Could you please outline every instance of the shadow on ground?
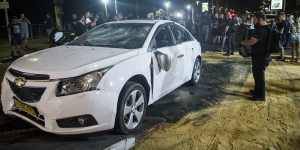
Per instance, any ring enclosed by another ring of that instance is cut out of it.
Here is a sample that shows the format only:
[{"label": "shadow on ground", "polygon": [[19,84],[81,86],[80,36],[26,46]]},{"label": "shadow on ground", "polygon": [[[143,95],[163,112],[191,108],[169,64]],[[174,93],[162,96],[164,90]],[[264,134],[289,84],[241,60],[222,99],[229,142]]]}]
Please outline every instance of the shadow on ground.
[{"label": "shadow on ground", "polygon": [[[160,117],[165,118],[168,123],[173,123],[179,120],[187,114],[191,112],[200,110],[219,103],[225,95],[231,94],[237,96],[245,96],[232,91],[225,90],[225,87],[229,84],[236,84],[242,86],[247,77],[250,72],[250,66],[248,61],[241,61],[237,63],[231,60],[223,60],[217,63],[209,63],[205,62],[203,66],[202,73],[202,78],[200,82],[199,86],[195,87],[184,86],[178,89],[162,99],[150,107],[148,115],[152,116],[156,116]],[[212,56],[213,59],[218,59],[218,57]],[[238,78],[235,78],[238,72],[239,73]]]}]

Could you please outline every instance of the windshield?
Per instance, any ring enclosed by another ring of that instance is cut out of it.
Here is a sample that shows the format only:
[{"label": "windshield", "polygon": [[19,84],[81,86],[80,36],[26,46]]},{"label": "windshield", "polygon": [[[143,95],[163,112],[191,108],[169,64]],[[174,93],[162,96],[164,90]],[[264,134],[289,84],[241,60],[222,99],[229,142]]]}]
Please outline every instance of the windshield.
[{"label": "windshield", "polygon": [[69,45],[88,46],[108,47],[115,48],[134,49],[141,48],[143,45],[145,40],[153,25],[154,24],[144,23],[108,23],[110,24],[105,24],[97,27],[81,36],[77,39],[71,42]]}]

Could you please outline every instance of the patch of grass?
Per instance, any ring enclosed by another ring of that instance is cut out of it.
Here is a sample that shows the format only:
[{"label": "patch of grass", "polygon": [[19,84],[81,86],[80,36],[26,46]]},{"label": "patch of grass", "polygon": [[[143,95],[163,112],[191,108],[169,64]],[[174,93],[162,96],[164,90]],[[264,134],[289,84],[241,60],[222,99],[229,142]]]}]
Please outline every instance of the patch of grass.
[{"label": "patch of grass", "polygon": [[[299,149],[300,145],[300,101],[299,97],[300,93],[300,64],[294,64],[278,62],[273,62],[266,72],[267,88],[268,95],[266,102],[256,102],[250,101],[243,95],[253,87],[253,79],[252,74],[249,74],[247,79],[243,85],[237,85],[230,83],[226,86],[227,93],[235,93],[235,95],[226,95],[220,104],[206,109],[207,110],[200,109],[182,118],[181,120],[163,128],[158,129],[143,141],[136,146],[135,150],[170,149],[174,150],[191,149],[250,149],[262,150],[269,149]],[[225,58],[217,54],[213,54],[217,56],[208,55],[206,61],[209,63],[231,59],[239,63],[238,59],[243,58]],[[217,74],[222,75],[222,72],[215,72]],[[196,124],[200,120],[200,125]]]},{"label": "patch of grass", "polygon": [[[40,38],[35,39],[31,39],[28,41],[28,45],[31,50],[32,48],[32,51],[35,51],[47,48],[49,47],[48,39],[46,37],[42,37]],[[11,47],[7,39],[0,39],[0,58],[9,57],[11,52]]]}]

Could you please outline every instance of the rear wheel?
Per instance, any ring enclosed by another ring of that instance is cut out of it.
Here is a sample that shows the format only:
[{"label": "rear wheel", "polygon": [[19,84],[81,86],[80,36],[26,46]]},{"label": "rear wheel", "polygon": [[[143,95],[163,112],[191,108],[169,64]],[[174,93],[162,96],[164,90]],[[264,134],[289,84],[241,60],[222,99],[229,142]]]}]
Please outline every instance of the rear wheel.
[{"label": "rear wheel", "polygon": [[201,60],[198,58],[197,58],[194,65],[192,76],[191,81],[190,79],[189,84],[193,86],[198,85],[199,81],[200,83],[201,71],[201,66],[202,68],[201,64]]},{"label": "rear wheel", "polygon": [[124,134],[130,134],[136,132],[141,126],[143,121],[147,106],[147,98],[145,89],[141,84],[133,82],[128,82],[123,89],[120,95],[119,101],[118,104],[118,112],[117,112],[115,128],[117,132]]}]

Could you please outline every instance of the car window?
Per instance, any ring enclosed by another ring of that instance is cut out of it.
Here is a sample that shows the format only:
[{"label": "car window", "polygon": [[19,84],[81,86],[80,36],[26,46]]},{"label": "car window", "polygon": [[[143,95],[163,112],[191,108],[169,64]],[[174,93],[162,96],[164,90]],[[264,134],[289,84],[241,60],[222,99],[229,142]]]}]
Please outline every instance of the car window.
[{"label": "car window", "polygon": [[175,24],[174,23],[171,27],[171,29],[173,33],[177,44],[179,44],[187,41],[191,41],[192,39],[192,38],[188,32],[186,30],[179,26]]},{"label": "car window", "polygon": [[164,26],[158,29],[158,33],[155,36],[153,40],[151,46],[152,44],[152,48],[160,48],[174,45],[171,33],[168,27],[169,26]]},{"label": "car window", "polygon": [[133,49],[141,48],[143,46],[144,42],[152,28],[153,24],[143,23],[110,23],[102,25],[101,25],[79,37],[77,40],[72,41],[69,45],[89,46],[108,47],[114,48]]}]

